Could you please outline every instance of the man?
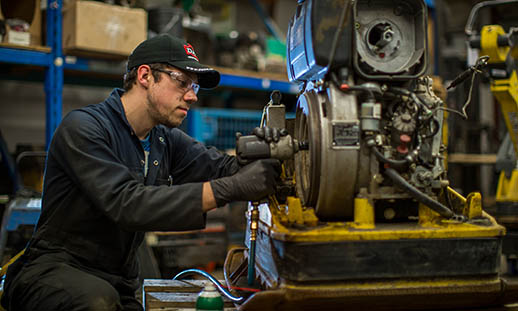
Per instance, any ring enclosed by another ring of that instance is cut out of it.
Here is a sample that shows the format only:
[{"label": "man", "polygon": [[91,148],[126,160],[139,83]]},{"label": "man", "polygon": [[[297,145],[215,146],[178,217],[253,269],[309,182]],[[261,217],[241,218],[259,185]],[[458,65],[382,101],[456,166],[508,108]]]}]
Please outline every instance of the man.
[{"label": "man", "polygon": [[145,231],[168,230],[191,230],[205,227],[205,212],[234,200],[257,200],[272,193],[279,168],[279,162],[275,160],[262,160],[240,167],[235,158],[204,146],[177,129],[196,100],[199,87],[210,88],[217,86],[220,78],[218,72],[200,63],[192,47],[182,40],[166,35],[159,35],[140,44],[129,57],[124,83],[125,90],[115,89],[104,102],[73,111],[64,118],[56,132],[49,148],[45,175],[41,214],[37,227],[24,255],[9,268],[2,303],[8,310],[143,310],[135,295],[138,285],[138,266],[136,252],[143,239]]}]

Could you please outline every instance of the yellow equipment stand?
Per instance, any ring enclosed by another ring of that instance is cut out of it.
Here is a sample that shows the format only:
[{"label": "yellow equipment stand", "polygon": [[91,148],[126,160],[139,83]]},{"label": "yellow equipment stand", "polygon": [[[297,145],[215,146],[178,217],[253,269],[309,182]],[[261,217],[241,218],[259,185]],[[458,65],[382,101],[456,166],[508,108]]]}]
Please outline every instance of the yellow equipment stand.
[{"label": "yellow equipment stand", "polygon": [[[366,197],[355,198],[355,219],[349,222],[319,222],[312,209],[303,209],[298,198],[290,197],[284,206],[272,199],[267,203],[259,205],[259,232],[257,236],[256,275],[266,289],[249,297],[238,310],[335,310],[345,307],[352,310],[410,310],[479,307],[500,305],[508,301],[518,300],[517,288],[498,276],[500,247],[505,228],[497,224],[493,218],[482,210],[480,194],[472,193],[466,199],[448,187],[449,200],[470,220],[466,222],[445,219],[424,205],[419,205],[416,222],[375,224],[373,203]],[[239,286],[246,266],[247,251],[230,251],[225,266],[225,274],[228,286]]]}]

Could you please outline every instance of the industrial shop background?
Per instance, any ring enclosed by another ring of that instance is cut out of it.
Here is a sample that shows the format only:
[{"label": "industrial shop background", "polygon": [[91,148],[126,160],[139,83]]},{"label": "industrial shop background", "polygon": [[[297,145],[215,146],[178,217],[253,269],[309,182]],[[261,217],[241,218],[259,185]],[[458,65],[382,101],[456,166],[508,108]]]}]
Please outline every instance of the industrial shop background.
[{"label": "industrial shop background", "polygon": [[[259,124],[264,106],[269,100],[272,90],[280,90],[288,116],[294,116],[300,86],[289,82],[286,70],[286,36],[290,19],[297,7],[296,0],[128,0],[124,1],[48,0],[0,1],[0,7],[0,186],[0,211],[3,215],[9,203],[17,196],[24,197],[23,204],[34,208],[5,213],[2,223],[0,252],[2,264],[23,249],[37,218],[46,146],[60,118],[73,109],[102,101],[114,87],[121,87],[126,57],[139,42],[161,32],[183,37],[195,47],[201,62],[217,67],[222,72],[222,84],[213,91],[200,90],[199,101],[191,109],[182,129],[200,141],[231,153],[235,150],[235,132],[248,133]],[[498,180],[502,167],[517,163],[512,158],[497,165],[497,154],[508,132],[499,106],[484,75],[475,76],[467,120],[454,113],[448,113],[447,132],[449,137],[447,171],[452,188],[464,195],[477,190],[482,194],[484,209],[490,213],[495,209]],[[144,278],[168,278],[186,268],[199,268],[215,273],[222,265],[229,248],[243,245],[246,226],[246,203],[233,203],[226,207],[209,213],[207,228],[202,231],[182,233],[171,232],[149,233],[141,253]],[[448,91],[445,87],[469,66],[465,27],[471,8],[482,1],[454,0],[426,1],[428,9],[428,47],[430,54],[427,74],[434,77],[434,90],[452,109],[461,110],[470,93],[470,81]],[[480,13],[481,22],[499,24],[506,30],[517,25],[518,11],[505,4]],[[62,80],[53,78],[48,72],[57,65],[62,66]],[[52,15],[47,12],[56,2],[63,6],[63,10]],[[516,273],[512,260],[501,267],[508,273]],[[60,55],[62,64],[51,63],[49,55]],[[92,25],[110,29],[112,33],[103,33]]]}]

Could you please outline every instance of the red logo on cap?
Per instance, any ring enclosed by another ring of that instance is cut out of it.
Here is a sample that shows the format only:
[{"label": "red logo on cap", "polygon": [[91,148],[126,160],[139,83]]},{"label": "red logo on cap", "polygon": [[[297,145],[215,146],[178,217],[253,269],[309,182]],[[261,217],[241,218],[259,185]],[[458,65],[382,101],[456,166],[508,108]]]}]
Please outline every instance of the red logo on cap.
[{"label": "red logo on cap", "polygon": [[198,57],[197,57],[195,52],[192,46],[193,45],[188,44],[186,45],[184,45],[184,47],[186,54],[193,57],[198,61],[199,61]]}]

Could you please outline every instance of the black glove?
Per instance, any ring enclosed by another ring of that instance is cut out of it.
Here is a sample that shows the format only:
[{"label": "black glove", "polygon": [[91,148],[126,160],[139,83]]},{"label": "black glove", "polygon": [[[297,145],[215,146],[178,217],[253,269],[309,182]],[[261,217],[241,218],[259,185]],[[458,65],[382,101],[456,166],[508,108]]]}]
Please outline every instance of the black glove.
[{"label": "black glove", "polygon": [[274,142],[278,142],[281,136],[285,136],[288,135],[288,131],[285,129],[281,129],[270,127],[264,126],[266,127],[257,127],[253,129],[253,134],[269,143],[273,141]]},{"label": "black glove", "polygon": [[262,159],[253,162],[243,167],[234,175],[217,179],[210,181],[214,196],[218,207],[222,206],[231,201],[257,201],[267,197],[268,195],[273,194],[275,190],[276,180],[279,176],[281,171],[281,166],[279,160],[273,159]]}]

